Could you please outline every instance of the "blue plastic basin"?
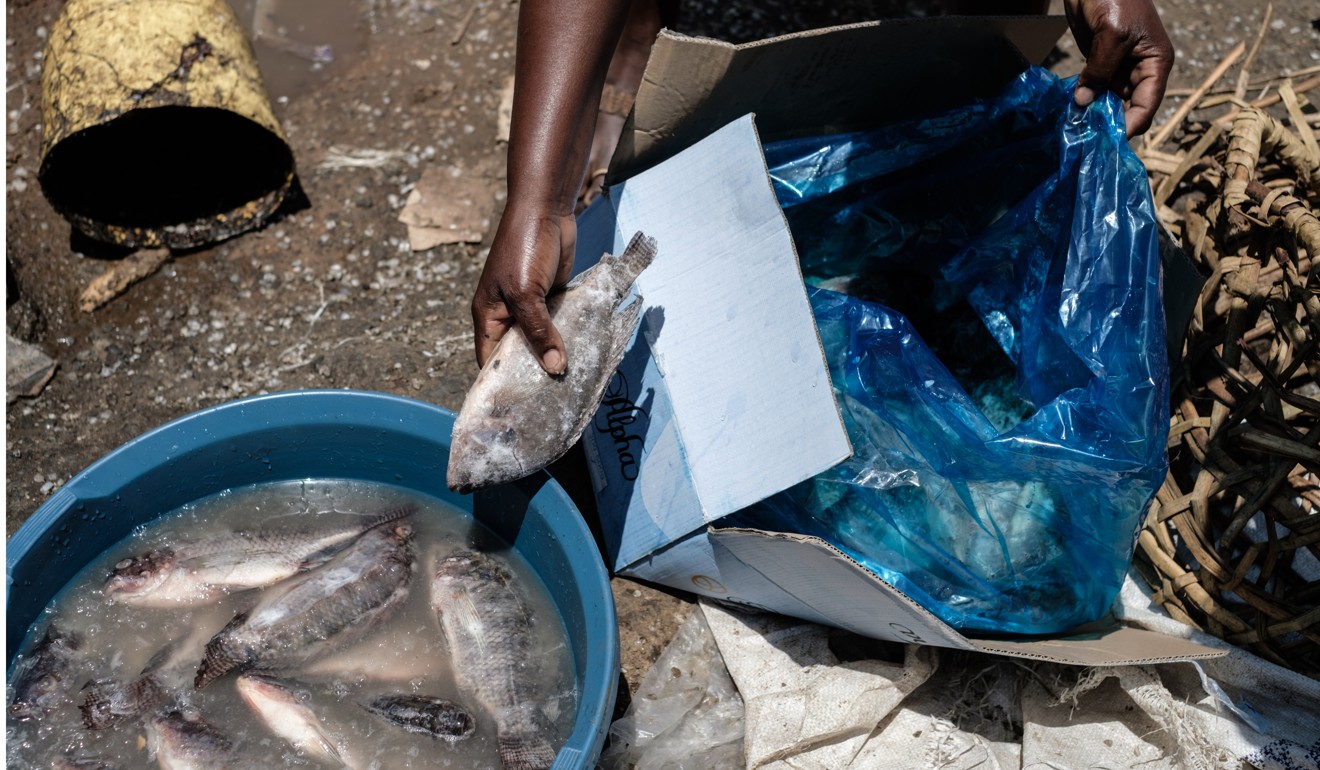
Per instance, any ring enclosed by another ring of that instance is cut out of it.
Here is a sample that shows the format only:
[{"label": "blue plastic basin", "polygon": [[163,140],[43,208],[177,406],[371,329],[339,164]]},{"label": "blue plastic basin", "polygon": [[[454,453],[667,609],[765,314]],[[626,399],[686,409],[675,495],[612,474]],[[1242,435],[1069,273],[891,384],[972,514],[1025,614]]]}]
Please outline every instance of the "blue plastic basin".
[{"label": "blue plastic basin", "polygon": [[31,516],[7,544],[7,668],[37,615],[83,566],[140,525],[184,504],[227,489],[256,483],[309,478],[344,478],[389,483],[439,498],[474,517],[505,538],[536,570],[560,613],[568,634],[581,699],[572,732],[554,764],[554,770],[594,767],[615,702],[619,661],[617,622],[608,576],[591,534],[568,495],[545,473],[469,497],[451,493],[444,484],[454,413],[431,404],[382,393],[332,390],[285,392],[231,402],[190,414],[129,441],[75,476]]}]

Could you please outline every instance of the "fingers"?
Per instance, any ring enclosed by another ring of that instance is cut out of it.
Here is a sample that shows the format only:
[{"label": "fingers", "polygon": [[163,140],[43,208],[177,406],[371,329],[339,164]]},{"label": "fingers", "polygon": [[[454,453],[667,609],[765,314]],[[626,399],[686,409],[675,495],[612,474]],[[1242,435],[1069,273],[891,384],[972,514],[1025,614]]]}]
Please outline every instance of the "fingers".
[{"label": "fingers", "polygon": [[1080,74],[1074,96],[1076,104],[1083,108],[1094,102],[1098,95],[1111,87],[1115,83],[1120,70],[1133,48],[1133,42],[1112,27],[1103,27],[1094,32],[1090,54],[1083,69]]},{"label": "fingers", "polygon": [[516,324],[521,330],[546,373],[556,376],[563,374],[567,366],[562,338],[551,321],[544,297],[532,289],[492,301],[480,286],[472,304],[472,312],[477,362],[483,368],[500,340]]},{"label": "fingers", "polygon": [[1174,58],[1173,47],[1151,0],[1065,0],[1065,10],[1079,48],[1087,58],[1074,93],[1077,106],[1086,107],[1107,90],[1113,91],[1125,104],[1125,129],[1129,137],[1138,135],[1149,129],[1163,97]]},{"label": "fingers", "polygon": [[1138,136],[1146,132],[1150,127],[1163,97],[1167,81],[1167,72],[1164,77],[1152,76],[1142,78],[1132,90],[1125,116],[1125,124],[1128,138]]}]

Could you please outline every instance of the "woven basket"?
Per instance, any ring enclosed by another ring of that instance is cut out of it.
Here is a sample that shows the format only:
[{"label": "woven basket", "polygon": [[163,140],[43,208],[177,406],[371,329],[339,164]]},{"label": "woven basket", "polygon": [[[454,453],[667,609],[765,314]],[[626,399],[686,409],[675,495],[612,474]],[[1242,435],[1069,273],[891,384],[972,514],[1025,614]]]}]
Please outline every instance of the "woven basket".
[{"label": "woven basket", "polygon": [[1155,591],[1155,598],[1176,618],[1307,676],[1320,678],[1320,408],[1320,259],[1320,226],[1312,213],[1320,183],[1320,154],[1263,111],[1243,109],[1232,122],[1190,126],[1178,155],[1150,154],[1175,159],[1176,165],[1148,163],[1161,214],[1207,279],[1188,327],[1181,366],[1174,373],[1169,471],[1140,532],[1135,564]]}]

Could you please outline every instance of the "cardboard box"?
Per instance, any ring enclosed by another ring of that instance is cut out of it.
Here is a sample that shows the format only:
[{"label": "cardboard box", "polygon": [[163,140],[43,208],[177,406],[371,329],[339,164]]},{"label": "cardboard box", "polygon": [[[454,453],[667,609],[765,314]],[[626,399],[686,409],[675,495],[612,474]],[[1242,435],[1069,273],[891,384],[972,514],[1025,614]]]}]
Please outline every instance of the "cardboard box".
[{"label": "cardboard box", "polygon": [[[578,270],[590,254],[618,253],[638,230],[658,239],[660,258],[637,280],[646,310],[641,330],[609,388],[584,442],[609,557],[616,573],[850,630],[866,636],[1077,664],[1098,665],[1214,657],[1220,652],[1156,633],[1103,623],[1062,636],[1024,641],[970,640],[820,538],[720,526],[722,518],[844,461],[852,452],[833,394],[789,228],[773,192],[760,143],[767,130],[775,139],[853,128],[915,110],[937,109],[995,92],[1033,60],[1042,58],[1063,29],[1056,18],[981,20],[947,18],[848,26],[744,46],[664,34],[658,41],[612,170],[608,192],[579,218]],[[981,58],[961,90],[945,88],[952,61],[966,71],[968,51]],[[893,110],[889,86],[914,97]],[[857,96],[863,80],[873,89],[871,99]]]}]

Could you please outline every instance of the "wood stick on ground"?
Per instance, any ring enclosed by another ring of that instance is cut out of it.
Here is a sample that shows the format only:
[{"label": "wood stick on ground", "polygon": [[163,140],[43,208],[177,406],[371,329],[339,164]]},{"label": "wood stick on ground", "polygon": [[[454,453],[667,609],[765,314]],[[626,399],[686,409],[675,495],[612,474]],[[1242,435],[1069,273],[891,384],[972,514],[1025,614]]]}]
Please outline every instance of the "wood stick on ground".
[{"label": "wood stick on ground", "polygon": [[1295,132],[1300,138],[1316,168],[1320,170],[1320,148],[1302,110],[1299,99],[1292,86],[1291,81],[1285,81],[1280,85],[1279,92],[1286,109],[1293,124]]},{"label": "wood stick on ground", "polygon": [[[1320,65],[1256,78],[1247,85],[1249,91],[1267,86],[1273,83],[1288,79],[1294,79],[1320,73]],[[1189,96],[1194,92],[1194,88],[1171,88],[1166,91],[1166,98],[1184,97]],[[1213,88],[1206,94],[1215,96],[1226,95],[1230,96],[1235,92],[1233,88]]]},{"label": "wood stick on ground", "polygon": [[169,248],[158,248],[138,251],[113,264],[103,273],[91,282],[80,296],[80,307],[85,312],[90,313],[103,306],[124,292],[129,286],[153,274],[171,257]]},{"label": "wood stick on ground", "polygon": [[1209,149],[1218,139],[1224,127],[1217,125],[1212,125],[1208,129],[1172,172],[1160,184],[1155,194],[1154,200],[1157,205],[1162,205],[1168,201],[1179,184],[1189,171],[1198,163],[1202,162]]},{"label": "wood stick on ground", "polygon": [[[1271,106],[1281,101],[1281,97],[1277,92],[1251,102],[1250,107],[1263,108]],[[1320,77],[1315,77],[1293,86],[1294,93],[1300,94],[1311,90],[1320,85]],[[1232,122],[1238,114],[1240,110],[1234,110],[1215,119],[1215,123],[1227,124]]]},{"label": "wood stick on ground", "polygon": [[1267,31],[1269,22],[1272,16],[1272,3],[1267,3],[1259,29],[1255,40],[1245,59],[1239,74],[1237,83],[1234,93],[1237,98],[1241,99],[1245,98],[1249,82],[1250,68],[1254,61]]},{"label": "wood stick on ground", "polygon": [[1240,41],[1221,61],[1206,79],[1182,104],[1167,123],[1148,136],[1144,146],[1150,148],[1158,148],[1177,128],[1210,88],[1220,79],[1245,52],[1245,43]]}]

